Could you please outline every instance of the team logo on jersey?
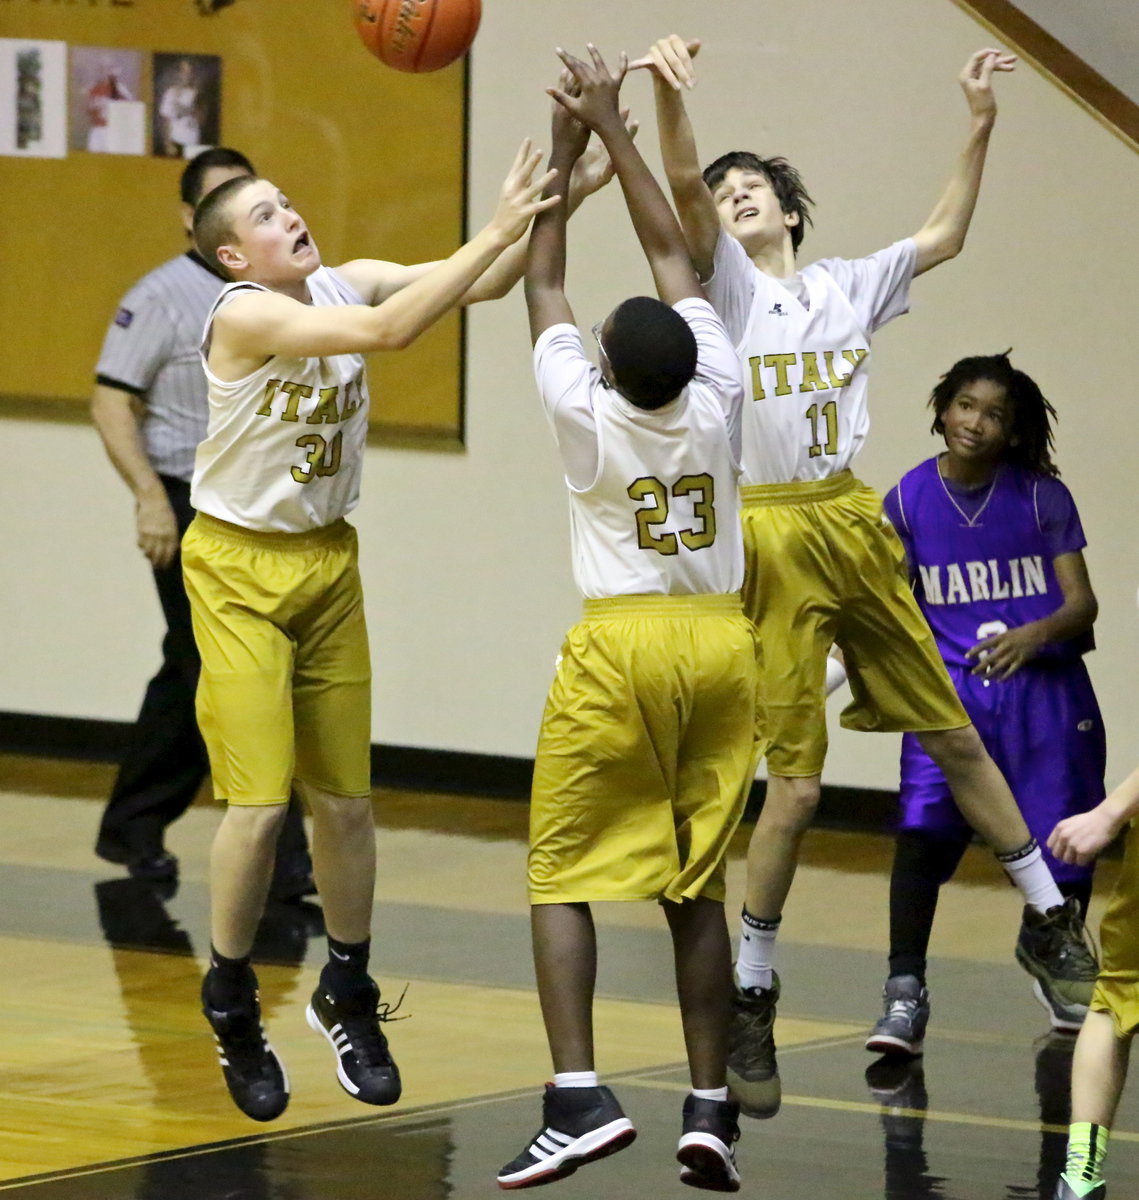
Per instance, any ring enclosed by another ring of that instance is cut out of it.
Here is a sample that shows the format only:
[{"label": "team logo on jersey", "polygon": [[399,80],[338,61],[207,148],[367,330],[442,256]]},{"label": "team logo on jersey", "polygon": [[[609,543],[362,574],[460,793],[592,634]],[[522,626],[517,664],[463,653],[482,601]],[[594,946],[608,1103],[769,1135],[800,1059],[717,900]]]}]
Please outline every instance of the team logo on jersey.
[{"label": "team logo on jersey", "polygon": [[790,315],[788,311],[784,309],[782,303],[776,302],[768,312],[768,315],[785,316]]},{"label": "team logo on jersey", "polygon": [[131,325],[135,314],[130,310],[124,307],[119,309],[115,317],[114,322],[118,327],[127,328]]}]

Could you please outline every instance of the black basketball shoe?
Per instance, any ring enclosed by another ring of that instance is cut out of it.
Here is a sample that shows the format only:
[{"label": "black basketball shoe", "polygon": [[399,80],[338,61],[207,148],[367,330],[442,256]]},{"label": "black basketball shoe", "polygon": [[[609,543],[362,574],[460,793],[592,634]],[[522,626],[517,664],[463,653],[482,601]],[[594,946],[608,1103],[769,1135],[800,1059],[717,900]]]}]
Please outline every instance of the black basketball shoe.
[{"label": "black basketball shoe", "polygon": [[515,1189],[551,1183],[572,1174],[582,1165],[613,1154],[631,1144],[636,1139],[636,1132],[609,1087],[558,1088],[547,1083],[543,1099],[543,1126],[519,1155],[500,1170],[496,1179],[502,1189]]},{"label": "black basketball shoe", "polygon": [[287,1106],[289,1098],[289,1084],[283,1064],[267,1040],[261,1022],[257,992],[242,1006],[224,1010],[215,1009],[207,999],[206,984],[203,980],[202,1002],[204,1014],[214,1033],[219,1059],[226,1085],[235,1104],[246,1116],[258,1121],[270,1121],[281,1115]]},{"label": "black basketball shoe", "polygon": [[371,988],[363,993],[360,999],[350,1004],[336,1000],[320,985],[313,993],[306,1015],[309,1026],[328,1040],[337,1057],[337,1078],[344,1090],[363,1103],[380,1106],[392,1105],[399,1100],[402,1088],[400,1074],[390,1052],[387,1040],[380,1028],[380,1023],[389,1019],[395,1007],[379,1003],[379,987],[370,979]]},{"label": "black basketball shoe", "polygon": [[685,1100],[683,1108],[683,1131],[678,1145],[677,1159],[682,1165],[679,1179],[687,1185],[708,1190],[735,1192],[740,1189],[740,1176],[735,1162],[734,1145],[740,1135],[738,1120],[740,1105],[734,1102],[699,1098],[690,1094]]}]

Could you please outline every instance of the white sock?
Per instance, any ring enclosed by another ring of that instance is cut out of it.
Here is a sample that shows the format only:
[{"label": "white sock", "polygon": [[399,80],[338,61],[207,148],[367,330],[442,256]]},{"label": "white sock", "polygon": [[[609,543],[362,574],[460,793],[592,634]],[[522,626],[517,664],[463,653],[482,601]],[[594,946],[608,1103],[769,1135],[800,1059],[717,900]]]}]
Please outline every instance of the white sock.
[{"label": "white sock", "polygon": [[764,921],[753,916],[744,908],[741,917],[741,934],[736,966],[737,979],[742,988],[756,987],[765,989],[772,987],[773,962],[775,943],[781,918]]},{"label": "white sock", "polygon": [[719,1101],[727,1101],[728,1097],[728,1090],[726,1085],[725,1087],[710,1089],[705,1089],[691,1088],[691,1095],[697,1098]]},{"label": "white sock", "polygon": [[583,1071],[581,1072],[569,1072],[555,1073],[553,1082],[555,1087],[578,1088],[599,1086],[597,1073],[593,1071]]},{"label": "white sock", "polygon": [[996,856],[1014,884],[1021,892],[1026,904],[1043,914],[1050,908],[1063,904],[1064,900],[1044,859],[1037,841],[1033,838],[1020,849]]}]

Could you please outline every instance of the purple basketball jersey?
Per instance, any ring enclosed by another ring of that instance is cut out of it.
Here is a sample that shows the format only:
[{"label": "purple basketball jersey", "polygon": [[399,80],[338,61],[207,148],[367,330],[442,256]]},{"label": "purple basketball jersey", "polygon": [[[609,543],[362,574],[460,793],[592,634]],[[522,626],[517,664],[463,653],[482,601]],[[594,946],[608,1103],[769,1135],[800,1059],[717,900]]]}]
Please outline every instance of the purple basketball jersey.
[{"label": "purple basketball jersey", "polygon": [[[1049,866],[1057,880],[1087,879],[1092,869],[1057,863],[1043,845],[1058,820],[1096,805],[1104,796],[1105,741],[1101,715],[1081,655],[1094,644],[1090,635],[1051,646],[1007,680],[988,681],[971,674],[976,662],[965,653],[986,636],[1045,617],[1064,602],[1051,565],[1057,554],[1079,549],[1085,544],[1074,505],[1062,484],[1007,465],[1001,467],[989,491],[958,498],[941,478],[936,457],[911,470],[887,498],[886,508],[907,547],[917,600],[931,626],[959,696],[984,743],[1009,784],[1031,832],[1040,840]],[[957,836],[967,828],[942,774],[911,733],[903,735],[899,827]],[[1063,533],[1048,528],[1041,515],[1050,505]]]},{"label": "purple basketball jersey", "polygon": [[[930,625],[946,663],[951,666],[975,666],[965,653],[987,636],[1043,618],[1061,606],[1063,598],[1051,563],[1058,550],[1042,528],[1038,491],[1042,483],[1061,490],[1071,504],[1063,484],[1004,464],[972,512],[960,503],[940,475],[937,458],[931,458],[906,474],[891,495],[888,510],[907,544],[917,600]],[[1043,648],[1041,657],[1072,659],[1092,646],[1090,636]]]}]

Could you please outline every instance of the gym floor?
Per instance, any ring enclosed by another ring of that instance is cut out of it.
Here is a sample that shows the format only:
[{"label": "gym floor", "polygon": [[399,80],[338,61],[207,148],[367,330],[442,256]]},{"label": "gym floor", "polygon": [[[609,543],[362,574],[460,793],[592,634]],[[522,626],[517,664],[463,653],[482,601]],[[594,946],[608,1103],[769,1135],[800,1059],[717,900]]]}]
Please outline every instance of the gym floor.
[{"label": "gym floor", "polygon": [[[550,1072],[530,962],[524,883],[526,807],[515,801],[384,791],[374,793],[380,861],[373,962],[386,999],[406,997],[388,1032],[406,1087],[394,1109],[367,1109],[340,1091],[328,1045],[307,1028],[302,1014],[325,954],[319,905],[279,905],[266,914],[256,952],[268,1033],[288,1068],[293,1096],[285,1116],[265,1127],[245,1119],[228,1100],[197,999],[208,943],[206,863],[220,809],[203,800],[171,829],[168,844],[183,864],[178,890],[164,893],[95,858],[90,848],[112,771],[100,765],[0,755],[5,834],[0,850],[0,945],[8,983],[0,992],[0,1192],[33,1200],[469,1200],[500,1194],[493,1177],[540,1125],[540,1088]],[[924,1058],[903,1069],[885,1070],[861,1045],[879,1010],[885,958],[890,840],[882,835],[815,830],[809,837],[780,938],[783,998],[776,1027],[784,1092],[781,1114],[766,1122],[743,1121],[738,1153],[744,1192],[775,1200],[801,1196],[1050,1200],[1064,1153],[1072,1038],[1053,1034],[1012,954],[1019,914],[1016,896],[986,852],[974,847],[944,894],[931,949],[932,1021]],[[600,964],[596,1010],[598,1066],[640,1131],[632,1147],[553,1186],[558,1197],[624,1198],[692,1195],[679,1183],[674,1155],[686,1078],[664,921],[653,905],[598,905]],[[1139,1194],[1139,1093],[1124,1097],[1107,1167],[1112,1195]],[[738,912],[746,835],[740,832],[729,871],[729,913]],[[1112,859],[1101,866],[1091,917],[1094,929],[1118,867]]]}]

